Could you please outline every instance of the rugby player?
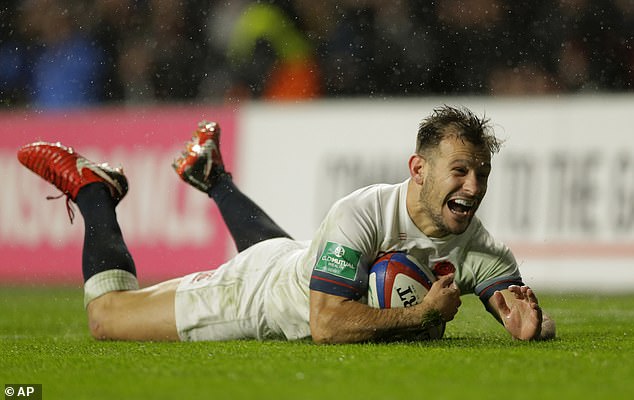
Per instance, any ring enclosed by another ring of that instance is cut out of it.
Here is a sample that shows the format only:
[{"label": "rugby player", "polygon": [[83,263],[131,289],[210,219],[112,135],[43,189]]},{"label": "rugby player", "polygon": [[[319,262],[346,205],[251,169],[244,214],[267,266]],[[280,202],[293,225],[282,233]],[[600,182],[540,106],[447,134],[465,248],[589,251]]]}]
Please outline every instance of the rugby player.
[{"label": "rugby player", "polygon": [[[555,322],[541,310],[534,291],[524,284],[512,252],[489,234],[475,214],[484,198],[491,169],[491,157],[502,145],[493,133],[488,119],[476,117],[469,109],[444,106],[437,109],[420,123],[414,154],[408,160],[410,178],[396,185],[379,184],[359,189],[335,203],[311,241],[295,241],[234,185],[230,174],[225,170],[220,151],[220,127],[214,123],[201,122],[182,155],[173,164],[175,171],[186,182],[215,200],[240,252],[221,266],[139,289],[134,262],[126,246],[116,216],[116,205],[126,196],[128,185],[122,170],[89,161],[67,146],[41,142],[24,145],[17,154],[21,163],[62,191],[80,209],[85,226],[82,268],[90,332],[96,339],[205,341],[241,339],[311,339],[318,343],[345,343],[398,338],[407,333],[422,338],[431,325],[452,321],[461,303],[460,295],[475,294],[512,337],[523,341],[555,338]],[[441,274],[421,303],[406,308],[376,309],[365,304],[369,267],[380,254],[403,250]]]}]

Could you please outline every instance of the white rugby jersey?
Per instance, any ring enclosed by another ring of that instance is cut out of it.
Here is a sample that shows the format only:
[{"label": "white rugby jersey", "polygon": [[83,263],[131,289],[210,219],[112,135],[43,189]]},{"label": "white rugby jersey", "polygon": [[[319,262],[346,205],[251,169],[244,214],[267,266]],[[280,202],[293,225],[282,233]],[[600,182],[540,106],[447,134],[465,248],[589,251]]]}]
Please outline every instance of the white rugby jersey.
[{"label": "white rugby jersey", "polygon": [[495,240],[483,226],[480,220],[474,217],[467,230],[460,235],[449,235],[441,239],[429,238],[420,231],[410,218],[406,206],[406,197],[409,180],[396,185],[378,184],[359,189],[335,203],[325,218],[312,241],[305,248],[297,247],[276,258],[276,265],[269,273],[269,283],[279,280],[286,282],[270,292],[265,311],[273,324],[282,330],[288,339],[311,335],[308,327],[296,321],[294,317],[308,318],[308,288],[326,293],[359,300],[367,295],[368,271],[374,260],[383,253],[395,251],[404,251],[436,271],[451,264],[455,269],[455,281],[462,294],[475,293],[486,304],[495,291],[505,289],[512,284],[523,285],[515,257],[505,245]]},{"label": "white rugby jersey", "polygon": [[493,292],[491,288],[507,281],[520,282],[521,278],[514,256],[506,246],[494,240],[478,219],[474,218],[465,232],[458,235],[449,235],[441,239],[430,238],[423,234],[410,218],[406,207],[408,181],[395,185],[379,184],[360,189],[337,202],[331,209],[314,239],[309,252],[314,261],[310,289],[357,299],[365,295],[369,267],[380,254],[393,251],[404,251],[414,257],[422,264],[428,264],[432,270],[450,263],[456,268],[455,281],[463,294],[474,293],[487,300]]}]

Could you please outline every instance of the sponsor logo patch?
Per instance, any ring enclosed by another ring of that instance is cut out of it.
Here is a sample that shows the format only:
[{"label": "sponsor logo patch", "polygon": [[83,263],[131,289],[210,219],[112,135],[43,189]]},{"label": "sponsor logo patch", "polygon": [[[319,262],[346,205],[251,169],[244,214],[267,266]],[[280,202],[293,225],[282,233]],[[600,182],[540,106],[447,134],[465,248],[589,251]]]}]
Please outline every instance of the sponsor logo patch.
[{"label": "sponsor logo patch", "polygon": [[320,271],[339,277],[350,280],[355,280],[359,261],[361,255],[360,251],[332,242],[327,242],[323,251],[314,269]]}]

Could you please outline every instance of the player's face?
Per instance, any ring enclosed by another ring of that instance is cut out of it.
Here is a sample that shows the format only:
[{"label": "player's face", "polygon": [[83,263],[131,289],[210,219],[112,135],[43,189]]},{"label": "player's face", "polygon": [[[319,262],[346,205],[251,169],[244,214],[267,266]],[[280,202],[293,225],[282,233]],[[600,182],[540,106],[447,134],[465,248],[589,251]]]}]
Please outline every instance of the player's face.
[{"label": "player's face", "polygon": [[432,236],[441,237],[450,234],[460,234],[466,230],[481,202],[486,192],[489,174],[491,170],[490,153],[486,148],[480,147],[454,137],[448,137],[441,142],[437,151],[426,161],[423,182],[420,195],[420,206],[424,216],[430,224]]}]

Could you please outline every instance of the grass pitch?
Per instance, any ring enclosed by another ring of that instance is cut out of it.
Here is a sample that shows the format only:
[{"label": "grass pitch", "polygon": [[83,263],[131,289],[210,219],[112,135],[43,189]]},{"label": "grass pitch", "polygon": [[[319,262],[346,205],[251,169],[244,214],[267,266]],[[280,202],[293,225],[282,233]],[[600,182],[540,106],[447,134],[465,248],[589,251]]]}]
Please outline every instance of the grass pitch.
[{"label": "grass pitch", "polygon": [[445,339],[432,342],[319,346],[306,342],[268,342],[240,341],[221,343],[144,343],[96,342],[89,335],[83,310],[81,289],[41,288],[5,288],[0,288],[0,383],[42,384],[44,399],[321,399],[533,399],[630,399],[634,390],[634,295],[541,295],[541,304],[558,323],[558,339],[550,342],[524,343],[510,339],[474,296],[463,297],[463,305],[455,320],[448,325]]}]

